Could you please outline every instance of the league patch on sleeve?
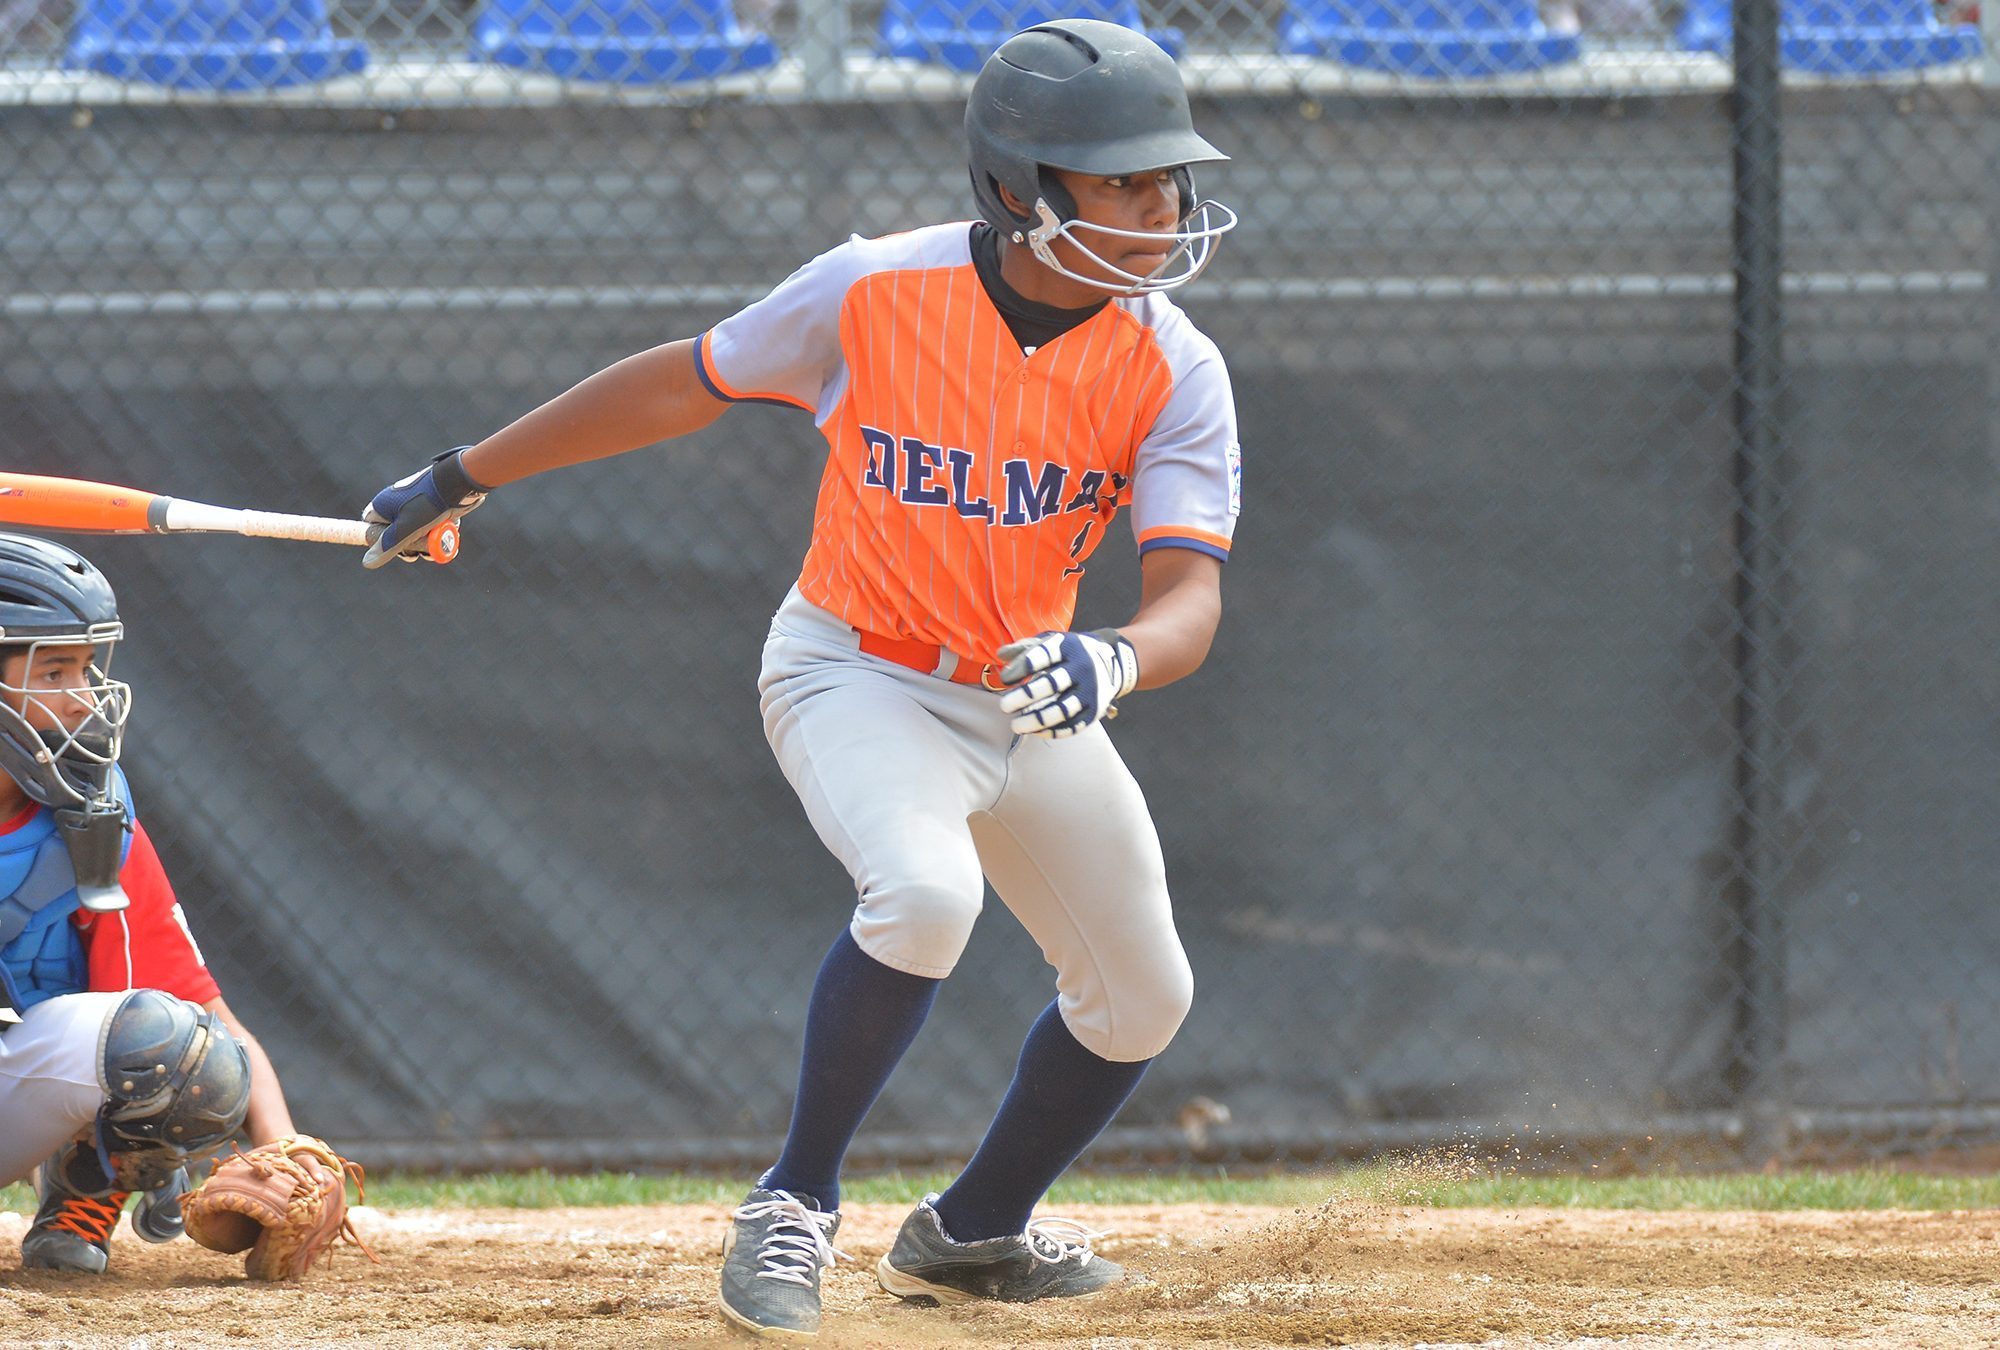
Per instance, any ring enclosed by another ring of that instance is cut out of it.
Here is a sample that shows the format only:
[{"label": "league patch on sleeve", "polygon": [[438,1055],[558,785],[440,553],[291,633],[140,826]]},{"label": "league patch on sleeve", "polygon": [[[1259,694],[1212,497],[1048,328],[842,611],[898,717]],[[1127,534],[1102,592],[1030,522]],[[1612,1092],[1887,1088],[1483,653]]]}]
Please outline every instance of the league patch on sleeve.
[{"label": "league patch on sleeve", "polygon": [[1231,441],[1226,450],[1226,461],[1229,485],[1228,502],[1228,513],[1231,518],[1240,516],[1241,502],[1242,472],[1240,444]]}]

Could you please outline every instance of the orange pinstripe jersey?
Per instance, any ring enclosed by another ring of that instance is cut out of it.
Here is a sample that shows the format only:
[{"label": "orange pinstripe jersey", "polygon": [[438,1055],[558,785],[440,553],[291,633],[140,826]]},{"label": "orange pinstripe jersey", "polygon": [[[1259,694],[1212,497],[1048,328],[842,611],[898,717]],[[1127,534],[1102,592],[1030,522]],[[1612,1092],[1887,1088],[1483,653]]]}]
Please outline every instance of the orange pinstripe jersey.
[{"label": "orange pinstripe jersey", "polygon": [[969,223],[959,222],[874,240],[853,239],[802,267],[763,299],[702,334],[695,346],[700,377],[722,399],[776,402],[812,411],[830,446],[799,586],[805,598],[865,631],[937,644],[984,663],[1013,638],[1069,627],[1084,566],[1119,508],[1130,503],[1139,548],[1188,547],[1227,559],[1241,498],[1234,401],[1220,351],[1164,296],[1122,297],[1040,349],[1025,353],[983,288],[971,258]]}]

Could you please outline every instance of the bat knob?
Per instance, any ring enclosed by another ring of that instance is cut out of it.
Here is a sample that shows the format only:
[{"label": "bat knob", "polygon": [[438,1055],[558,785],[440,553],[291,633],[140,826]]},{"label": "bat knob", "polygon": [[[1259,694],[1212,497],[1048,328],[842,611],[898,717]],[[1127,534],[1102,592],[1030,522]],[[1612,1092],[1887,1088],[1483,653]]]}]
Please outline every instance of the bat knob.
[{"label": "bat knob", "polygon": [[447,520],[436,525],[428,532],[426,555],[431,562],[443,564],[449,563],[457,557],[460,550],[462,539],[461,527],[456,520]]}]

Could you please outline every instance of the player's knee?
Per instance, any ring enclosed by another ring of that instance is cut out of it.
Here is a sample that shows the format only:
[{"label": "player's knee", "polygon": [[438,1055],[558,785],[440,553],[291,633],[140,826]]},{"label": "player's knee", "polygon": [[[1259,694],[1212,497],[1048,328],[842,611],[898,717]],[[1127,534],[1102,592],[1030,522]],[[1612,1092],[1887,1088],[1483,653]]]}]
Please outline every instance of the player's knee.
[{"label": "player's knee", "polygon": [[854,925],[855,940],[869,955],[897,969],[932,978],[942,978],[951,972],[965,948],[982,907],[984,889],[940,878],[914,878],[872,892],[857,909]]},{"label": "player's knee", "polygon": [[1190,1011],[1193,999],[1193,975],[1184,955],[1177,952],[1174,960],[1163,962],[1143,979],[1136,979],[1109,993],[1108,1004],[1110,1015],[1095,1027],[1071,1027],[1085,1048],[1105,1059],[1120,1062],[1134,1062],[1154,1058],[1167,1048]]},{"label": "player's knee", "polygon": [[217,1014],[157,990],[143,989],[128,994],[105,1024],[100,1047],[106,1102],[99,1119],[99,1141],[118,1169],[117,1182],[124,1189],[143,1190],[159,1185],[188,1160],[217,1148],[239,1128],[247,1111],[251,1079],[247,1053]]}]

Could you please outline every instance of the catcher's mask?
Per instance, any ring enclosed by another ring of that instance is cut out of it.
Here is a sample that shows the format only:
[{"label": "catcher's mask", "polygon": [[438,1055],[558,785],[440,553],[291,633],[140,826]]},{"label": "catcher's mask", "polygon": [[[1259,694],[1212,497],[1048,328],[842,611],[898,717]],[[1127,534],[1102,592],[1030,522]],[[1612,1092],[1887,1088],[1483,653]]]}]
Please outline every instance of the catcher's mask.
[{"label": "catcher's mask", "polygon": [[68,847],[84,907],[96,910],[123,909],[126,901],[117,881],[130,814],[115,769],[131,707],[131,686],[109,677],[113,653],[123,634],[114,593],[103,573],[73,550],[32,536],[0,533],[0,766],[33,800],[52,810]]},{"label": "catcher's mask", "polygon": [[143,989],[130,993],[109,1018],[102,1034],[102,1073],[108,1096],[97,1120],[97,1143],[104,1172],[122,1190],[149,1190],[169,1184],[179,1167],[222,1146],[241,1126],[248,1108],[251,1076],[247,1054],[217,1014],[157,990]]},{"label": "catcher's mask", "polygon": [[[1229,159],[1194,131],[1186,92],[1172,57],[1144,34],[1100,20],[1064,19],[1037,25],[1009,39],[986,61],[973,85],[965,116],[973,192],[986,221],[1062,276],[1118,295],[1172,290],[1194,279],[1210,262],[1220,237],[1238,223],[1235,212],[1215,200],[1197,200],[1190,165]],[[1078,219],[1076,202],[1052,170],[1112,178],[1171,170],[1179,193],[1180,217],[1172,237],[1175,247],[1146,275],[1110,265],[1083,237],[1159,241],[1160,234],[1107,227]],[[1064,264],[1051,245],[1064,237],[1108,277],[1087,275]],[[1026,216],[1014,213],[1000,193],[1003,186],[1030,209]]]}]

